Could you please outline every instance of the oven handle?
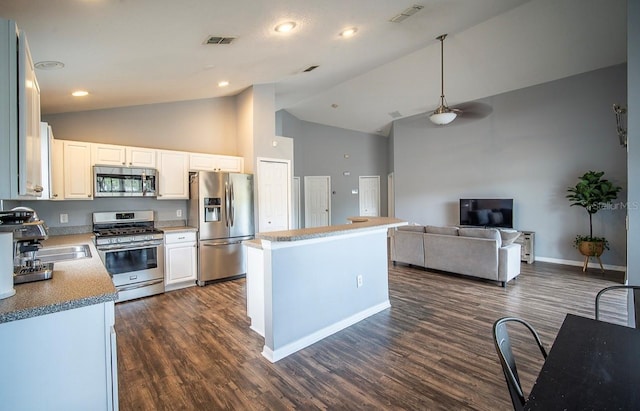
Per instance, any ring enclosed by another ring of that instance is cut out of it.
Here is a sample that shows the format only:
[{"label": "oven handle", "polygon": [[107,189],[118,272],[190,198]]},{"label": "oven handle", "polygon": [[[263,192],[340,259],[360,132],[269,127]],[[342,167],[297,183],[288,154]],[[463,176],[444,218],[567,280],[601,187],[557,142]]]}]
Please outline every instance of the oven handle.
[{"label": "oven handle", "polygon": [[155,280],[139,284],[132,285],[130,286],[120,287],[116,287],[117,291],[128,291],[145,287],[158,284],[164,282],[164,279],[158,279],[156,280]]},{"label": "oven handle", "polygon": [[162,246],[164,242],[160,241],[151,241],[147,242],[141,242],[134,245],[128,244],[130,245],[120,245],[116,244],[112,245],[106,245],[96,246],[97,250],[102,251],[109,251],[118,250],[123,251],[130,250],[134,250],[142,248],[155,247]]}]

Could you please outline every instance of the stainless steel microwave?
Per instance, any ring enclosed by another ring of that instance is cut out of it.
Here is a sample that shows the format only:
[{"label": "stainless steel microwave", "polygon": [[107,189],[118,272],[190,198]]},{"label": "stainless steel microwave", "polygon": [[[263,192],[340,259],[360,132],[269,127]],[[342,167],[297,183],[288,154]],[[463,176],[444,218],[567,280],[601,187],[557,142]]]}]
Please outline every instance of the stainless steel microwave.
[{"label": "stainless steel microwave", "polygon": [[157,197],[157,170],[148,168],[121,167],[101,166],[94,166],[94,197]]}]

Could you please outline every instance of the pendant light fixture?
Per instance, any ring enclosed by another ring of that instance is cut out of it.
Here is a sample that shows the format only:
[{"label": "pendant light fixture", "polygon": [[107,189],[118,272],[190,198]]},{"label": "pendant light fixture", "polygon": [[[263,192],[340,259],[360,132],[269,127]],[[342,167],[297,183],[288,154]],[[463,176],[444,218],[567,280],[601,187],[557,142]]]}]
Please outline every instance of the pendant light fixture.
[{"label": "pendant light fixture", "polygon": [[441,44],[441,89],[440,104],[438,108],[431,114],[429,118],[432,123],[439,125],[445,125],[450,123],[457,117],[457,113],[446,105],[446,102],[444,94],[444,55],[443,51],[444,47],[443,43],[445,38],[446,38],[447,34],[444,34],[437,37],[436,39],[440,40]]}]

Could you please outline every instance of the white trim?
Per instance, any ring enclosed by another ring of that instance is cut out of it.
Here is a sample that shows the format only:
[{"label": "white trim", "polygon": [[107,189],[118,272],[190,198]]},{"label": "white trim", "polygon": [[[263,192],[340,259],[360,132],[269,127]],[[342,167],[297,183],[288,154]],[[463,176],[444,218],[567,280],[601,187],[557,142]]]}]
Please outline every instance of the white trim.
[{"label": "white trim", "polygon": [[[550,263],[582,267],[584,265],[584,261],[580,261],[560,259],[547,257],[542,257],[536,256],[535,259],[537,261],[546,262]],[[606,270],[619,271],[626,272],[627,268],[626,266],[622,266],[614,265],[603,264],[603,266]],[[600,267],[596,259],[595,263],[591,258],[587,268],[595,268],[599,269]]]},{"label": "white trim", "polygon": [[360,321],[391,307],[389,300],[385,301],[355,314],[329,326],[312,333],[304,337],[290,343],[274,351],[269,348],[265,345],[263,348],[262,355],[273,363],[315,343]]}]

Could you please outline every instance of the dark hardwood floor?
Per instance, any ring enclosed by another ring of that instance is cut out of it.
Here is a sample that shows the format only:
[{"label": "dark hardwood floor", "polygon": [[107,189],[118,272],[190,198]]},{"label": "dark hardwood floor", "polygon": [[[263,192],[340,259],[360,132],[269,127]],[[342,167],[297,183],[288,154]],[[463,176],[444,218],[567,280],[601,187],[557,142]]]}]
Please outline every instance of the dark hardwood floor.
[{"label": "dark hardwood floor", "polygon": [[[537,262],[531,265],[522,264],[522,274],[505,289],[492,282],[487,282],[405,266],[390,266],[389,279],[391,308],[358,323],[274,364],[261,357],[263,339],[251,330],[246,316],[245,279],[174,291],[161,295],[116,305],[119,372],[119,398],[121,410],[266,410],[311,409],[508,410],[512,408],[491,335],[492,323],[501,316],[517,316],[526,319],[537,329],[546,347],[550,347],[567,312],[593,318],[595,294],[602,288],[619,283],[614,276],[598,274],[594,269],[584,275],[580,268]],[[512,339],[525,392],[529,392],[542,363],[539,352],[525,333],[515,330]],[[604,319],[625,324],[625,298],[620,294],[603,299]]]}]

